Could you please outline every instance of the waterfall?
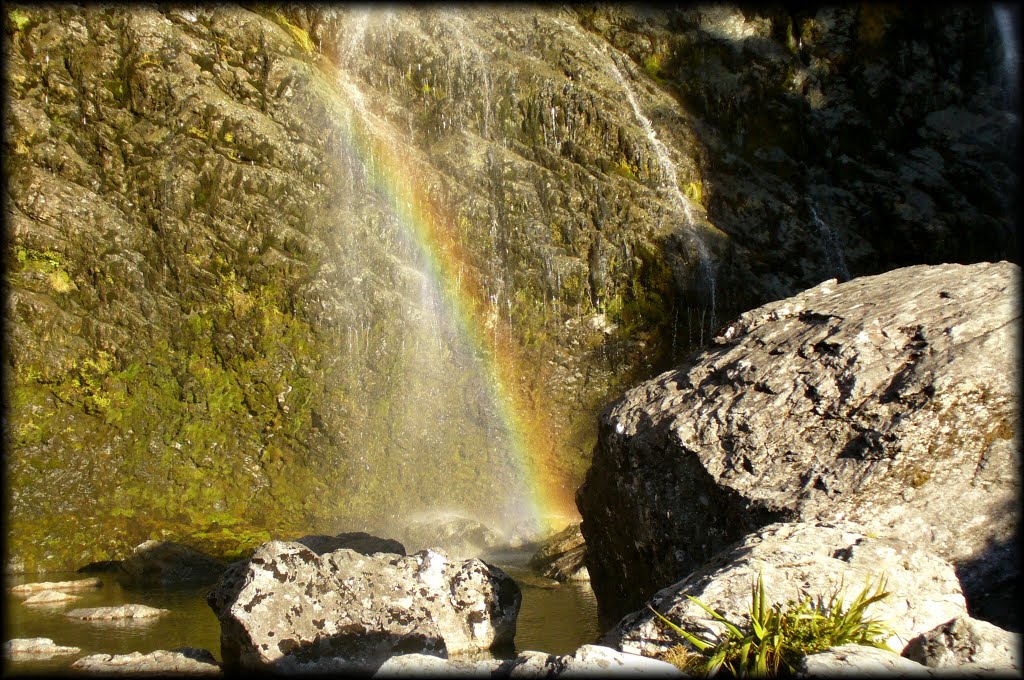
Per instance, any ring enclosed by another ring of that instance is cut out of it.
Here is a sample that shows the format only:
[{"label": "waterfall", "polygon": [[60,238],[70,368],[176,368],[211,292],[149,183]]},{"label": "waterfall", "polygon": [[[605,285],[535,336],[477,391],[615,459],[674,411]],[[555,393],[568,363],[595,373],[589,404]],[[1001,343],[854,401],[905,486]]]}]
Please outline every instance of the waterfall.
[{"label": "waterfall", "polygon": [[1005,83],[1007,104],[1016,111],[1019,95],[1019,58],[1017,24],[1019,19],[1017,7],[1007,4],[994,4],[993,13],[1003,48],[1003,71]]},{"label": "waterfall", "polygon": [[820,238],[825,255],[829,273],[833,274],[841,281],[848,281],[851,276],[846,264],[841,244],[835,231],[825,222],[819,216],[814,205],[810,205],[810,212],[813,220],[817,227]]},{"label": "waterfall", "polygon": [[[657,158],[662,178],[658,188],[667,189],[670,196],[677,209],[683,216],[692,238],[694,246],[698,254],[700,275],[708,293],[709,328],[714,329],[717,324],[717,267],[701,235],[694,226],[695,222],[693,211],[688,200],[679,189],[676,165],[672,159],[668,148],[658,137],[652,122],[645,114],[637,101],[634,90],[619,68],[613,54],[604,54],[610,67],[609,71],[624,92],[636,119],[643,130]],[[581,38],[584,44],[590,45],[589,41],[574,25],[559,21],[559,23]]]}]

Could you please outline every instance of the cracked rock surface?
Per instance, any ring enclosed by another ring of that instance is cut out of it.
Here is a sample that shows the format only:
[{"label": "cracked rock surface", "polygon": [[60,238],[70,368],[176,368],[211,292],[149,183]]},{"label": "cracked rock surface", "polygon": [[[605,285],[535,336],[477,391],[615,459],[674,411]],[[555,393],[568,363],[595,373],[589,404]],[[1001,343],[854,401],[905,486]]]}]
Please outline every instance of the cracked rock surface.
[{"label": "cracked rock surface", "polygon": [[220,620],[222,655],[225,669],[272,670],[276,672],[347,672],[375,670],[389,657],[401,653],[424,653],[436,655],[481,650],[512,643],[521,597],[517,584],[501,570],[475,559],[453,562],[443,552],[424,550],[409,556],[381,553],[369,557],[345,548],[319,556],[299,543],[272,541],[261,546],[249,560],[232,564],[207,598]]},{"label": "cracked rock surface", "polygon": [[830,280],[795,296],[745,312],[716,339],[716,346],[692,356],[685,364],[631,390],[602,414],[594,462],[578,495],[593,587],[605,616],[619,616],[640,606],[652,593],[687,576],[718,551],[771,522],[849,519],[866,530],[927,546],[955,565],[973,615],[1012,629],[1017,615],[1007,609],[1018,573],[1013,549],[1017,518],[1017,367],[1019,266],[1001,262],[970,265],[913,266],[840,284]]}]

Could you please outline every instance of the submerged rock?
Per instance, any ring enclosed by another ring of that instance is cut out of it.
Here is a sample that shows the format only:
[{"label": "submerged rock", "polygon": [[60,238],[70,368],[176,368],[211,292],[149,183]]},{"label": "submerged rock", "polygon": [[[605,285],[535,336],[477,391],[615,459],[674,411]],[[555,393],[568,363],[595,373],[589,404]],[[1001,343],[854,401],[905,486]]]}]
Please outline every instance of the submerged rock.
[{"label": "submerged rock", "polygon": [[55,656],[73,654],[81,651],[79,647],[56,645],[51,638],[22,638],[6,641],[3,645],[3,658],[16,660],[39,659],[45,659]]},{"label": "submerged rock", "polygon": [[1006,631],[992,624],[961,615],[913,638],[902,652],[903,656],[931,668],[961,667],[967,664],[997,670],[1021,669],[1021,635]]},{"label": "submerged rock", "polygon": [[[908,640],[942,622],[966,612],[966,604],[952,565],[924,549],[896,539],[872,538],[858,531],[857,526],[846,522],[833,524],[775,524],[764,528],[711,559],[706,565],[683,580],[659,591],[648,604],[672,622],[705,638],[724,633],[725,627],[689,598],[693,596],[735,623],[743,621],[751,606],[751,589],[760,573],[768,599],[781,605],[821,596],[827,599],[838,591],[847,605],[868,586],[877,587],[883,578],[888,597],[869,606],[867,617],[883,621],[894,634],[886,641],[893,650],[901,651]],[[629,652],[653,655],[680,643],[678,635],[669,629],[646,607],[626,616],[602,638],[601,642]]]},{"label": "submerged rock", "polygon": [[174,585],[212,583],[217,579],[227,566],[222,562],[188,546],[174,542],[150,540],[138,545],[129,557],[121,562],[118,580],[124,585],[130,587],[149,585]]},{"label": "submerged rock", "polygon": [[90,655],[77,660],[72,665],[73,669],[89,673],[112,674],[164,674],[187,675],[221,675],[221,669],[210,650],[185,647],[168,651],[158,650],[144,654],[139,652],[121,655],[99,654]]},{"label": "submerged rock", "polygon": [[573,523],[554,536],[548,539],[530,559],[529,565],[544,577],[560,581],[589,581],[589,574],[586,564],[586,545],[580,527],[580,523]]},{"label": "submerged rock", "polygon": [[633,389],[602,414],[600,437],[586,482],[577,493],[593,586],[604,616],[621,616],[667,585],[679,581],[724,547],[773,522],[851,519],[870,531],[930,547],[955,565],[974,617],[1010,617],[1019,574],[1014,538],[1019,519],[1017,441],[1019,308],[1019,266],[1005,262],[970,265],[914,266],[839,284],[829,281],[798,295],[748,311],[726,327],[713,348],[694,355],[683,365]]},{"label": "submerged rock", "polygon": [[36,593],[25,599],[23,603],[27,605],[65,603],[79,599],[80,596],[73,595],[54,590],[44,590]]},{"label": "submerged rock", "polygon": [[402,555],[406,555],[405,547],[396,540],[377,537],[365,532],[346,532],[335,536],[321,535],[308,535],[295,539],[294,542],[301,543],[319,555],[345,548],[350,549],[365,555],[371,555],[377,553],[388,553]]},{"label": "submerged rock", "polygon": [[210,593],[207,600],[220,620],[222,653],[225,668],[303,672],[347,672],[373,670],[395,653],[421,652],[438,655],[499,647],[512,644],[521,597],[517,584],[499,569],[475,559],[454,563],[442,552],[424,551],[408,556],[380,553],[370,557],[346,548],[320,556],[299,543],[272,541],[261,546],[248,561],[233,563]]},{"label": "submerged rock", "polygon": [[150,607],[146,605],[136,604],[125,604],[125,605],[105,607],[75,609],[66,613],[66,617],[87,620],[145,619],[157,617],[170,612],[170,610]]},{"label": "submerged rock", "polygon": [[102,587],[103,583],[99,578],[88,578],[71,581],[53,582],[42,582],[21,584],[8,589],[13,594],[18,594],[31,593],[50,590],[50,591],[65,590],[82,590]]}]

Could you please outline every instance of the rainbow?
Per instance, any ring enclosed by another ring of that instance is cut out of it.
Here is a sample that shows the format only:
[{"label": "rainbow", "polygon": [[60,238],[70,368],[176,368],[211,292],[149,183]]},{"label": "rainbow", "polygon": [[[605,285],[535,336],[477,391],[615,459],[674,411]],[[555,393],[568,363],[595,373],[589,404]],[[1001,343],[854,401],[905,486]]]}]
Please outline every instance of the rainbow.
[{"label": "rainbow", "polygon": [[394,215],[422,258],[428,276],[445,301],[447,309],[474,355],[482,358],[480,364],[504,429],[508,432],[511,449],[529,497],[524,499],[535,527],[564,524],[565,518],[577,515],[571,493],[555,481],[559,476],[553,462],[553,429],[540,407],[531,407],[517,388],[521,377],[517,356],[519,352],[510,328],[501,322],[501,315],[492,313],[486,306],[489,301],[476,269],[468,264],[471,260],[459,242],[451,222],[415,178],[429,176],[433,170],[412,151],[400,156],[395,147],[414,148],[411,144],[389,144],[386,135],[399,139],[389,124],[367,109],[360,90],[337,70],[338,80],[364,125],[349,124],[343,132],[349,151],[373,169],[366,173],[368,183],[387,197],[393,207]]}]

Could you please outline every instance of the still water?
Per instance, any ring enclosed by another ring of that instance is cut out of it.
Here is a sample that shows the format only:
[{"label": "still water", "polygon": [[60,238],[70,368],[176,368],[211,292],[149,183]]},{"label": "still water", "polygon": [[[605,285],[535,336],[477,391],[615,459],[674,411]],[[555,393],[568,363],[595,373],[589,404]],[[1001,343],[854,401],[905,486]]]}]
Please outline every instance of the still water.
[{"label": "still water", "polygon": [[[19,673],[40,673],[70,672],[70,665],[79,658],[92,654],[125,654],[188,646],[209,649],[220,662],[219,622],[205,601],[209,586],[181,588],[122,588],[111,575],[98,575],[105,582],[102,588],[74,592],[80,599],[54,605],[24,605],[25,596],[14,596],[5,591],[4,639],[39,637],[51,638],[57,645],[81,647],[82,652],[38,662],[5,662],[4,671]],[[522,606],[517,620],[516,651],[533,650],[556,654],[569,654],[581,645],[594,642],[599,635],[596,599],[588,583],[567,583],[556,586],[533,575],[524,563],[529,555],[506,554],[484,560],[498,565],[518,582],[522,591]],[[122,605],[133,603],[168,609],[170,613],[151,619],[127,622],[105,622],[74,620],[66,617],[65,612],[78,608]],[[93,574],[53,573],[42,575],[6,577],[7,588],[25,582],[76,580]]]}]

